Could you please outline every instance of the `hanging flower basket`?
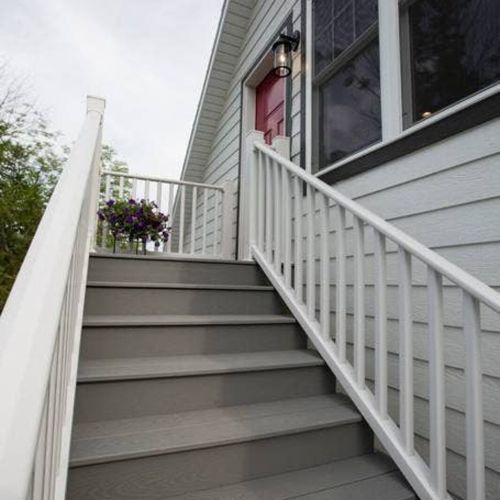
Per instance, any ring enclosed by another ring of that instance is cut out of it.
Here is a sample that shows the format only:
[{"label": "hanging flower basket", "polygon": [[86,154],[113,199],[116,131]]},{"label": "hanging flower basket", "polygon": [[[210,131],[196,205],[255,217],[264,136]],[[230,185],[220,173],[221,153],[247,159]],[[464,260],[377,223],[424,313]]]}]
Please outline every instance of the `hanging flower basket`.
[{"label": "hanging flower basket", "polygon": [[142,244],[143,253],[146,254],[146,247],[148,242],[153,242],[156,249],[169,240],[171,228],[168,225],[169,215],[164,214],[160,211],[155,203],[143,199],[139,201],[134,199],[122,200],[108,199],[98,213],[98,217],[100,221],[107,224],[108,229],[112,236],[113,253],[116,253],[117,247],[121,242],[128,242],[131,247],[135,246],[135,252],[139,254],[139,245]]}]

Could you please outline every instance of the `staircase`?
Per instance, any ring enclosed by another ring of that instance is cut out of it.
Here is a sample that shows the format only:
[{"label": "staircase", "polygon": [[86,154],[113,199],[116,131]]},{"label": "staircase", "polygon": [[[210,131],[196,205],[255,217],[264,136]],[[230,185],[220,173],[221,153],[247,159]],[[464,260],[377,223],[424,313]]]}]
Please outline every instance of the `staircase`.
[{"label": "staircase", "polygon": [[407,500],[416,498],[391,460],[373,450],[373,433],[349,400],[335,391],[335,379],[317,353],[307,349],[305,336],[257,265],[245,262],[131,257],[93,256],[90,261],[76,399],[67,494],[68,500],[117,499],[263,500],[300,499]]}]

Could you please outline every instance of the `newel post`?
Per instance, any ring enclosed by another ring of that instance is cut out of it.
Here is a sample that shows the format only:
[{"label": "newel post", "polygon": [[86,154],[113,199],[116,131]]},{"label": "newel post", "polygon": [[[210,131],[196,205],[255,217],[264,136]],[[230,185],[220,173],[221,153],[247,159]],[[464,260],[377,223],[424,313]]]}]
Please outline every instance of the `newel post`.
[{"label": "newel post", "polygon": [[102,138],[102,126],[106,100],[101,98],[92,96],[87,96],[87,114],[96,113],[100,116],[98,136],[94,153],[90,181],[90,186],[89,193],[90,197],[89,204],[89,215],[90,249],[93,253],[96,249],[97,243],[97,229],[98,225],[97,212],[99,208],[99,199],[101,179],[101,160]]},{"label": "newel post", "polygon": [[239,207],[238,259],[242,260],[251,260],[250,248],[255,239],[255,222],[256,204],[257,196],[255,183],[256,179],[255,171],[256,165],[256,157],[257,153],[254,147],[255,142],[264,143],[264,136],[262,132],[254,130],[248,133],[245,139],[243,146],[240,180]]},{"label": "newel post", "polygon": [[272,148],[281,156],[290,161],[290,138],[285,136],[275,136],[272,141]]}]

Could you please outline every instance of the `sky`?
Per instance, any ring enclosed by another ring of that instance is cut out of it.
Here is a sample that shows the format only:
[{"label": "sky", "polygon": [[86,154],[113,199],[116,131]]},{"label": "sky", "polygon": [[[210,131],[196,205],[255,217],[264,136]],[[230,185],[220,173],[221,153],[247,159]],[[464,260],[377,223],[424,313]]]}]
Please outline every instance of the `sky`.
[{"label": "sky", "polygon": [[76,137],[84,117],[86,95],[95,95],[106,99],[104,142],[114,147],[121,158],[129,164],[130,172],[177,178],[181,170],[222,6],[222,0],[0,0],[0,60],[7,63],[8,71],[14,76],[25,79],[29,92],[54,129],[62,131],[64,143],[70,144]]}]

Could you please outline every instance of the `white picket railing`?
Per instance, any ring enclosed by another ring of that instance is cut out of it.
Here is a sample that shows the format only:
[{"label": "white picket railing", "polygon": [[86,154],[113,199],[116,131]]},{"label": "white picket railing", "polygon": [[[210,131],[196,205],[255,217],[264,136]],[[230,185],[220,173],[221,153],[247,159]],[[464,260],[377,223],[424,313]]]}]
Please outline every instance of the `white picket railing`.
[{"label": "white picket railing", "polygon": [[44,499],[64,499],[67,474],[72,417],[89,249],[92,243],[95,212],[97,208],[102,122],[104,103],[101,99],[89,97],[85,123],[42,219],[8,299],[0,319],[0,498],[7,500]]},{"label": "white picket railing", "polygon": [[[158,252],[194,257],[232,258],[232,206],[233,186],[232,182],[226,182],[221,186],[110,171],[102,171],[103,179],[101,197],[102,201],[114,198],[132,198],[136,200],[144,199],[155,202],[160,211],[170,216],[169,225],[172,229],[170,238],[167,243],[151,248]],[[101,227],[100,247],[105,248],[108,241],[108,229],[105,223]]]},{"label": "white picket railing", "polygon": [[[485,478],[480,343],[480,305],[500,313],[500,294],[363,207],[303,170],[261,142],[252,140],[248,146],[249,208],[249,251],[262,267],[325,360],[413,487],[421,499],[448,499],[446,475],[445,365],[443,347],[443,277],[453,283],[462,292],[463,329],[465,338],[467,499],[473,500],[485,499]],[[414,415],[412,313],[412,260],[422,262],[426,269],[429,378],[429,404],[430,446],[428,463],[417,453],[414,443]],[[388,378],[386,246],[388,242],[397,248],[399,258],[398,287],[399,319],[399,424],[390,417],[388,407]],[[365,375],[365,338],[366,238],[373,238],[373,253],[375,344],[374,392],[370,390]],[[352,356],[347,350],[346,216],[352,223],[349,233],[354,265],[352,293],[354,322],[353,338],[349,340]],[[330,313],[335,311],[335,325],[330,325]],[[334,277],[335,297],[331,292],[331,277]],[[334,221],[334,240],[330,235],[330,227]]]}]

